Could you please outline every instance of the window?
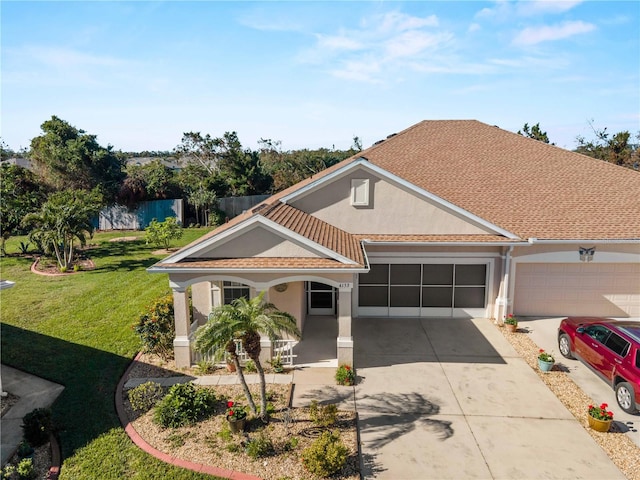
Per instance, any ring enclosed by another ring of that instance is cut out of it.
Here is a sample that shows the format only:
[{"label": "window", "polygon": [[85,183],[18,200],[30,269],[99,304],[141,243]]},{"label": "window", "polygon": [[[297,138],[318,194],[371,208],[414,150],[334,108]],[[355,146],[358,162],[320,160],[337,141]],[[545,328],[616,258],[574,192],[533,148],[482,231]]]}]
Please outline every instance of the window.
[{"label": "window", "polygon": [[485,308],[486,300],[487,264],[372,264],[369,272],[359,276],[359,307],[413,307],[436,308]]},{"label": "window", "polygon": [[230,304],[236,299],[243,297],[249,299],[250,297],[250,288],[246,285],[237,282],[223,281],[223,304]]},{"label": "window", "polygon": [[369,179],[351,179],[351,206],[369,206]]},{"label": "window", "polygon": [[610,333],[610,330],[603,326],[599,325],[590,325],[583,330],[589,336],[604,345]]},{"label": "window", "polygon": [[610,336],[606,339],[605,345],[615,353],[622,357],[626,356],[630,346],[630,343],[618,335],[612,332]]}]

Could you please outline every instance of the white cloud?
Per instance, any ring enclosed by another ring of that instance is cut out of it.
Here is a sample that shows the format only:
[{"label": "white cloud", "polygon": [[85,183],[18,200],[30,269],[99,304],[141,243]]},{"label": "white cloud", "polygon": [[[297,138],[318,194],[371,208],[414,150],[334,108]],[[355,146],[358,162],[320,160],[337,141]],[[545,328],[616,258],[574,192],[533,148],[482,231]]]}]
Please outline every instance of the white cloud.
[{"label": "white cloud", "polygon": [[580,21],[568,21],[558,25],[535,27],[528,27],[523,30],[514,38],[513,43],[516,45],[534,45],[542,42],[558,40],[585,33],[595,30],[596,25]]},{"label": "white cloud", "polygon": [[402,32],[402,31],[418,29],[425,27],[436,27],[439,23],[437,16],[433,15],[426,17],[418,17],[412,16],[399,12],[389,12],[382,16],[382,17],[378,27],[381,32]]},{"label": "white cloud", "polygon": [[548,14],[559,14],[570,10],[584,1],[582,0],[523,0],[516,2],[505,0],[498,0],[493,7],[482,8],[476,15],[477,18],[493,19],[499,21],[507,21],[515,17],[527,17],[538,16]]},{"label": "white cloud", "polygon": [[22,54],[26,55],[42,64],[57,68],[70,68],[88,66],[101,66],[112,67],[125,65],[127,61],[113,57],[90,54],[74,50],[61,47],[27,46],[22,49]]},{"label": "white cloud", "polygon": [[341,35],[318,35],[318,48],[327,48],[333,50],[351,50],[349,51],[358,50],[363,48],[363,44],[359,41],[353,38],[350,38],[342,33]]},{"label": "white cloud", "polygon": [[388,56],[392,58],[413,56],[421,53],[426,49],[434,47],[452,38],[452,35],[447,33],[434,34],[413,30],[405,32],[386,41],[384,45],[384,49]]}]

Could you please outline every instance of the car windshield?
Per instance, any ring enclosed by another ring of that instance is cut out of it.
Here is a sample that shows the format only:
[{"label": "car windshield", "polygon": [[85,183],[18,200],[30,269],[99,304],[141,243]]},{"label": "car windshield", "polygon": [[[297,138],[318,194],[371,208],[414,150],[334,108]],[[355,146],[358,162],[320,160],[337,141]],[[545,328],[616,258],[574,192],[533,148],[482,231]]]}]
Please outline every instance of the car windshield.
[{"label": "car windshield", "polygon": [[585,327],[584,332],[591,337],[601,343],[604,344],[607,339],[611,333],[609,329],[604,326],[600,325],[592,325]]}]

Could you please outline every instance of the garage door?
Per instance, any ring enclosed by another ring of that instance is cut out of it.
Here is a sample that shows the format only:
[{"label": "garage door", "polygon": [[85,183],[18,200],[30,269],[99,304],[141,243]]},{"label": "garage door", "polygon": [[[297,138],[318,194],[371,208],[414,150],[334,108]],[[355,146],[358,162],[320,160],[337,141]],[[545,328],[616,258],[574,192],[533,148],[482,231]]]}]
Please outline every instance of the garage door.
[{"label": "garage door", "polygon": [[551,315],[555,316],[576,315],[585,315],[623,317],[640,317],[640,264],[533,264],[519,263],[516,267],[516,276],[514,300],[514,314],[525,316]]}]

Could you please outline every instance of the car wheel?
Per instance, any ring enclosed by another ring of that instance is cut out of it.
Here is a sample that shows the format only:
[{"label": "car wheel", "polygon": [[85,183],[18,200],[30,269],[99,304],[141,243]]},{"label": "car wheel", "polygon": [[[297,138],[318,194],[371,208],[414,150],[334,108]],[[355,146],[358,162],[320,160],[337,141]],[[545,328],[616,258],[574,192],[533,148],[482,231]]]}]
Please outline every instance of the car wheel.
[{"label": "car wheel", "polygon": [[616,385],[615,389],[617,402],[620,407],[626,412],[632,414],[636,412],[635,403],[635,399],[633,387],[629,383],[625,382],[621,382]]},{"label": "car wheel", "polygon": [[571,351],[571,342],[570,337],[564,333],[559,336],[558,341],[559,350],[562,355],[566,358],[573,359],[574,357]]}]

